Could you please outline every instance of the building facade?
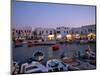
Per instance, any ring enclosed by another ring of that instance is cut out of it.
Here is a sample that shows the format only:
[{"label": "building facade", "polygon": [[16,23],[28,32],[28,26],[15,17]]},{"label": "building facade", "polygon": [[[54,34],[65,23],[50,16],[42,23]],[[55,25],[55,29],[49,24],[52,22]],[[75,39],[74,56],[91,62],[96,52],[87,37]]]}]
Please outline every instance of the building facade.
[{"label": "building facade", "polygon": [[96,40],[96,25],[88,25],[86,26],[79,27],[77,28],[71,28],[69,35],[67,35],[67,38],[70,39],[81,39],[79,40],[84,39],[88,40],[92,39]]},{"label": "building facade", "polygon": [[87,40],[93,39],[94,40],[95,39],[96,41],[96,25],[86,25],[88,26],[84,26],[75,28],[63,27],[65,26],[54,28],[56,29],[52,28],[44,28],[40,27],[36,28],[28,27],[13,27],[12,29],[13,39],[20,38],[27,39],[25,40],[30,39],[41,39],[45,41],[48,40],[64,39],[70,40],[74,39],[72,40],[77,39],[89,39]]},{"label": "building facade", "polygon": [[12,35],[14,39],[27,39],[31,38],[32,34],[32,32],[31,27],[12,27]]},{"label": "building facade", "polygon": [[81,36],[83,36],[83,38],[87,38],[88,40],[93,39],[97,40],[96,39],[96,25],[89,25],[85,26],[82,26],[81,29]]},{"label": "building facade", "polygon": [[45,41],[48,40],[54,40],[55,38],[55,29],[51,28],[35,28],[33,32],[34,37],[38,38],[39,39],[40,38]]},{"label": "building facade", "polygon": [[71,29],[67,27],[65,27],[61,26],[63,27],[58,27],[56,28],[56,32],[57,40],[59,38],[63,38],[64,40],[64,37],[68,34],[69,34]]}]

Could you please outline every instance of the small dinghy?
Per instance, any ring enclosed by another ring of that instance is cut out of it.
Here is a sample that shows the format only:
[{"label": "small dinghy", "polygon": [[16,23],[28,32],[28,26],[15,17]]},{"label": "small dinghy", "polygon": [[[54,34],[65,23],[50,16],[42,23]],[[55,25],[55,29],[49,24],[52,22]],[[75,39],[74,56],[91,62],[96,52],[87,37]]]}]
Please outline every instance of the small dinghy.
[{"label": "small dinghy", "polygon": [[96,58],[96,53],[91,50],[90,46],[87,47],[89,48],[85,50],[84,56],[85,58],[95,60]]},{"label": "small dinghy", "polygon": [[58,51],[60,48],[58,44],[56,44],[52,46],[52,50],[54,51]]},{"label": "small dinghy", "polygon": [[29,41],[28,43],[27,41],[27,47],[33,47],[33,43]]},{"label": "small dinghy", "polygon": [[62,71],[67,71],[68,70],[68,66],[70,66],[63,63],[63,62],[57,59],[50,59],[52,60],[48,60],[46,66],[48,68],[49,72],[53,72]]},{"label": "small dinghy", "polygon": [[22,41],[23,43],[23,40],[17,39],[15,42],[15,48],[18,47],[22,47],[23,46]]},{"label": "small dinghy", "polygon": [[34,53],[33,57],[35,58],[33,59],[37,59],[35,60],[40,61],[44,59],[44,55],[43,52],[37,51],[39,52]]}]

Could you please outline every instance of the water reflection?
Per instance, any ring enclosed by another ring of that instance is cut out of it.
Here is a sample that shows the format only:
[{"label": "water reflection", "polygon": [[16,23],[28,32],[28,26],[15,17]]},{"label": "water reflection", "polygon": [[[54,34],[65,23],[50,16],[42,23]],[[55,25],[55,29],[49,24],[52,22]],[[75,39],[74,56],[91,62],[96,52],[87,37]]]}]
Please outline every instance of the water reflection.
[{"label": "water reflection", "polygon": [[66,56],[73,56],[73,53],[77,55],[79,50],[81,55],[84,54],[85,51],[88,47],[89,46],[92,51],[96,51],[96,47],[95,43],[85,44],[78,44],[72,43],[74,44],[60,44],[60,49],[57,51],[52,52],[51,48],[50,50],[51,45],[42,46],[44,45],[40,46],[35,46],[28,48],[26,44],[22,47],[18,47],[18,48],[13,47],[13,60],[19,62],[24,61],[29,58],[32,57],[33,54],[38,51],[42,51],[45,55],[44,56],[44,62],[46,62],[50,57],[55,58],[59,58],[62,56],[60,55],[64,53]]}]

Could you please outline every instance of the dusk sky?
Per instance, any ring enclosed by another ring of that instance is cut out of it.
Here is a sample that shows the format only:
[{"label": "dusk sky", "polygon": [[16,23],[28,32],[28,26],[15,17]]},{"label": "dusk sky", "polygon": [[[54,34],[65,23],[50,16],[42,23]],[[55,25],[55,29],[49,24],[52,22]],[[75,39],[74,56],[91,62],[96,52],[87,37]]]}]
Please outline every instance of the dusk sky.
[{"label": "dusk sky", "polygon": [[50,27],[54,28],[59,26],[74,27],[79,27],[85,25],[95,24],[95,6],[84,6],[76,5],[60,4],[52,4],[42,3],[26,2],[14,2],[16,1],[12,2],[12,26],[25,26],[40,27],[45,27],[49,28]]}]

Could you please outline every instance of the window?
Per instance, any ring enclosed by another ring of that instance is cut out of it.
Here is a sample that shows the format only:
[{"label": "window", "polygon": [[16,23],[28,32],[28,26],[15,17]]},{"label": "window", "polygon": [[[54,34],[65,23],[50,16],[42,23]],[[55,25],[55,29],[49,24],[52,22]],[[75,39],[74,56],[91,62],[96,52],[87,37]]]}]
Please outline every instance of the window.
[{"label": "window", "polygon": [[88,29],[88,32],[92,32],[92,29]]},{"label": "window", "polygon": [[69,33],[69,31],[66,32]]},{"label": "window", "polygon": [[62,32],[58,31],[56,32],[59,34]]},{"label": "window", "polygon": [[60,29],[60,27],[56,28],[59,29]]},{"label": "window", "polygon": [[50,31],[50,36],[52,33],[52,31]]},{"label": "window", "polygon": [[18,32],[16,29],[16,34]]},{"label": "window", "polygon": [[39,35],[41,35],[41,31],[40,30]]},{"label": "window", "polygon": [[83,34],[83,32],[81,30],[81,34]]},{"label": "window", "polygon": [[68,33],[68,31],[65,32]]},{"label": "window", "polygon": [[43,35],[43,30],[42,33]]},{"label": "window", "polygon": [[23,30],[20,31],[23,32]]},{"label": "window", "polygon": [[90,31],[92,32],[94,30],[91,29]]},{"label": "window", "polygon": [[66,33],[65,30],[64,33]]}]

